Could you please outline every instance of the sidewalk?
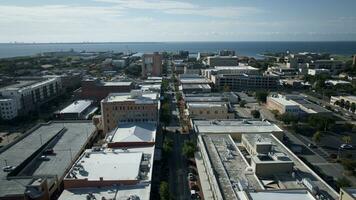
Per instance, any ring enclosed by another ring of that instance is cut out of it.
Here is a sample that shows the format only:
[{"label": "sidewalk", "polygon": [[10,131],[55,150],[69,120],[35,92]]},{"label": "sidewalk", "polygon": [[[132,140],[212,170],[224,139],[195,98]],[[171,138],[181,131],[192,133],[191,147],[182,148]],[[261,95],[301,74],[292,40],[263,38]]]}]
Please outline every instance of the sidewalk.
[{"label": "sidewalk", "polygon": [[213,200],[213,195],[210,186],[206,171],[202,160],[200,152],[196,152],[198,153],[195,153],[195,159],[201,185],[201,189],[203,193],[204,197],[205,200]]}]

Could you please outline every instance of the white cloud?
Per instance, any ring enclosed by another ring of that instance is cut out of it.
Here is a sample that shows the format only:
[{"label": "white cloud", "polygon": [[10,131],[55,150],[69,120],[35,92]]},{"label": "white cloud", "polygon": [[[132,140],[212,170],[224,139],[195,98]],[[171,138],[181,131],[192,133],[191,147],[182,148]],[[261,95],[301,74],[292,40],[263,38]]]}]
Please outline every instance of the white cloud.
[{"label": "white cloud", "polygon": [[227,6],[201,6],[196,4],[178,1],[160,0],[93,0],[99,2],[111,3],[119,6],[123,8],[131,9],[135,9],[152,10],[160,11],[167,14],[187,15],[206,16],[210,17],[231,18],[238,17],[260,13],[263,12],[255,7],[249,7]]}]

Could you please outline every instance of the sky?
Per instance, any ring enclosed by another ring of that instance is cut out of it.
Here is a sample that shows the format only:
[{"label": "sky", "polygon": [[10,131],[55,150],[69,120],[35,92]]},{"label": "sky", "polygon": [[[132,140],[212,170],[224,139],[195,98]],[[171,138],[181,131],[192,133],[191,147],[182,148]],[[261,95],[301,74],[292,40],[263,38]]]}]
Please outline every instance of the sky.
[{"label": "sky", "polygon": [[356,0],[189,0],[55,0],[0,0],[0,42],[135,42],[182,41],[356,41]]}]

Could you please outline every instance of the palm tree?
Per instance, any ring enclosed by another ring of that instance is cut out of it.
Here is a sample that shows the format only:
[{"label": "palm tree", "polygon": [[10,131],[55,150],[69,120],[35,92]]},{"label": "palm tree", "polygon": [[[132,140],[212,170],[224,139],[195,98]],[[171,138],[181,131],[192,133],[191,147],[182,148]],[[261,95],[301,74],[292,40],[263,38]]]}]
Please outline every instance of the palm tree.
[{"label": "palm tree", "polygon": [[347,144],[351,143],[352,138],[350,137],[352,136],[343,136],[342,139],[343,142]]}]

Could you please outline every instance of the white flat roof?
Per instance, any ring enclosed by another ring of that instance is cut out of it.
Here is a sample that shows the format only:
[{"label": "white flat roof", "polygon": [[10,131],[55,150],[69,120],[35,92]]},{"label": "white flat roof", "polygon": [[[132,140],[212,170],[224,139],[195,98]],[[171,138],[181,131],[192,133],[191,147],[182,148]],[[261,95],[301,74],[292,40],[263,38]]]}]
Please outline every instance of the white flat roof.
[{"label": "white flat roof", "polygon": [[206,108],[221,107],[227,107],[227,104],[226,103],[212,102],[200,102],[198,103],[194,102],[192,103],[188,103],[188,107],[191,108]]},{"label": "white flat roof", "polygon": [[67,113],[80,113],[82,112],[92,104],[94,102],[91,100],[80,100],[76,101],[71,104],[59,112],[62,114]]},{"label": "white flat roof", "polygon": [[231,70],[258,70],[258,69],[251,66],[243,66],[240,65],[236,66],[215,66],[215,69],[220,70],[226,69]]},{"label": "white flat roof", "polygon": [[137,185],[129,186],[125,186],[99,187],[101,188],[96,187],[82,188],[66,189],[64,190],[59,198],[59,200],[87,200],[87,195],[92,194],[97,200],[101,200],[103,198],[107,199],[126,200],[132,195],[134,195],[138,196],[140,200],[149,200],[150,194],[150,188],[151,188],[149,184],[141,184]]},{"label": "white flat roof", "polygon": [[[86,150],[82,155],[72,167],[68,174],[66,175],[66,179],[87,179],[90,181],[95,181],[100,180],[101,177],[104,180],[142,180],[139,178],[140,170],[140,166],[143,160],[144,155],[151,155],[148,161],[151,166],[153,162],[154,150],[154,146],[152,147],[137,148],[121,149],[108,149],[100,151],[94,151],[90,149]],[[147,177],[149,181],[151,178],[151,174],[152,168]]]},{"label": "white flat roof", "polygon": [[251,197],[251,199],[249,200],[274,200],[279,199],[298,200],[316,200],[316,198],[306,190],[299,190],[286,191],[284,190],[280,191],[276,190],[278,191],[269,191],[251,192],[249,193]]},{"label": "white flat roof", "polygon": [[276,125],[266,121],[248,120],[250,121],[244,120],[194,120],[193,122],[196,130],[200,133],[227,133],[225,134],[232,133],[265,133],[278,132],[282,132],[283,130]]},{"label": "white flat roof", "polygon": [[299,104],[298,104],[293,101],[291,101],[279,96],[280,97],[268,97],[271,99],[276,102],[285,106],[299,106]]},{"label": "white flat roof", "polygon": [[133,83],[131,82],[120,82],[122,81],[116,82],[111,81],[109,82],[104,82],[103,85],[106,86],[129,86]]},{"label": "white flat roof", "polygon": [[119,126],[115,131],[113,135],[109,136],[110,143],[111,142],[153,142],[155,141],[156,129],[156,124],[154,123],[126,123],[124,124],[119,124]]},{"label": "white flat roof", "polygon": [[118,102],[133,101],[136,103],[157,103],[154,101],[158,100],[158,93],[152,92],[142,92],[142,95],[133,95],[130,93],[110,93],[108,97],[105,100],[104,98],[104,102]]}]

